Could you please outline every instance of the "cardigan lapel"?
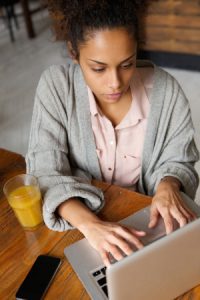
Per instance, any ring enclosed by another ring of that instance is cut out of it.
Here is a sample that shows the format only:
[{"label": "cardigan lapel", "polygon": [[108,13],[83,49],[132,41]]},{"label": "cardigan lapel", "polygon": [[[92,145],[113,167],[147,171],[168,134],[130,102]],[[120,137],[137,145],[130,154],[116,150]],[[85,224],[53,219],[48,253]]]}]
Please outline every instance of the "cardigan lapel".
[{"label": "cardigan lapel", "polygon": [[85,83],[83,75],[80,67],[78,64],[75,68],[74,81],[75,91],[75,95],[77,108],[78,120],[80,121],[81,129],[81,136],[83,140],[84,142],[85,140],[85,149],[84,157],[86,157],[87,161],[88,171],[92,176],[94,178],[100,180],[102,180],[101,172],[97,155],[96,151],[96,147],[93,133],[92,128],[90,113],[89,101],[88,96],[87,87]]},{"label": "cardigan lapel", "polygon": [[163,106],[163,100],[165,96],[166,84],[166,73],[161,70],[163,69],[161,69],[155,65],[154,66],[154,84],[150,98],[150,110],[147,124],[147,128],[145,136],[142,157],[142,167],[140,175],[139,186],[139,191],[143,193],[147,192],[146,191],[145,186],[145,176],[151,163],[152,154],[154,151],[154,147],[156,142],[156,138],[161,114]]}]

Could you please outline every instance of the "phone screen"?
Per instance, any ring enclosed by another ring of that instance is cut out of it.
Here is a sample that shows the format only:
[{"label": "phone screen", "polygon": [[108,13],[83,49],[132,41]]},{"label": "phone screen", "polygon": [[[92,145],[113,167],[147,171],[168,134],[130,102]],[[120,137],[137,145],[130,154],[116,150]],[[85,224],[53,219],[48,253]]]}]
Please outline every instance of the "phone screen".
[{"label": "phone screen", "polygon": [[45,293],[59,266],[61,262],[60,258],[43,255],[39,255],[28,274],[17,292],[16,297],[16,299],[27,300],[37,300],[42,299],[42,298]]}]

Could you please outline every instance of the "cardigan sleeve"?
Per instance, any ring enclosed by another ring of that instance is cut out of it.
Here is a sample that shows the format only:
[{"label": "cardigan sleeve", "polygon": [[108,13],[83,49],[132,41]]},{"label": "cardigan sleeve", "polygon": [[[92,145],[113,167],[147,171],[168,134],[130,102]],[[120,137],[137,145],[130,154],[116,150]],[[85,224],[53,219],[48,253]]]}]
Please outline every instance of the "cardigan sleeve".
[{"label": "cardigan sleeve", "polygon": [[69,158],[68,137],[67,131],[68,117],[65,101],[67,101],[69,90],[69,80],[62,66],[52,66],[42,74],[36,92],[31,128],[28,152],[26,156],[26,161],[27,173],[34,175],[38,178],[43,198],[43,213],[44,221],[49,228],[58,231],[64,231],[73,227],[65,220],[57,215],[55,211],[60,204],[70,198],[77,197],[83,201],[92,211],[97,212],[101,209],[104,203],[102,191],[98,189],[90,184],[91,176],[83,170],[75,170],[79,177],[73,175],[74,171],[70,164]]},{"label": "cardigan sleeve", "polygon": [[[182,191],[187,194],[190,198],[194,199],[199,182],[199,177],[194,167],[199,158],[199,153],[196,147],[194,139],[194,131],[189,104],[181,88],[175,79],[171,77],[170,81],[172,82],[173,92],[170,97],[165,96],[165,99],[160,118],[155,142],[153,154],[155,162],[151,172],[146,176],[147,188],[147,193],[150,195],[154,195],[158,185],[162,178],[166,176],[172,176],[178,179],[182,185]],[[167,104],[167,98],[170,99]]]}]

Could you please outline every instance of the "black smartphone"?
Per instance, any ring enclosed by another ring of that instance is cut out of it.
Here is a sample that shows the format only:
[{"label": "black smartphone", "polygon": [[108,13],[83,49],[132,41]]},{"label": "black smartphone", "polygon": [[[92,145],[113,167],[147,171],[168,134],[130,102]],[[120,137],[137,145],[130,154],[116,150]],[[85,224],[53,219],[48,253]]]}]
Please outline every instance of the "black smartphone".
[{"label": "black smartphone", "polygon": [[24,280],[21,285],[16,294],[16,299],[21,300],[38,300],[43,299],[44,295],[48,288],[61,263],[61,259],[59,258],[45,255],[42,255],[38,256],[32,267]]}]

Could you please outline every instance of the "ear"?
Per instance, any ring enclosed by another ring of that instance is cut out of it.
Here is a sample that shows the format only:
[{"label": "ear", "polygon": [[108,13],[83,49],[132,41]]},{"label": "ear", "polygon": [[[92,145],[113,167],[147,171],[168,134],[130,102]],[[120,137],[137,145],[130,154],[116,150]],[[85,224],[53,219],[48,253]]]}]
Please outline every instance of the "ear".
[{"label": "ear", "polygon": [[67,43],[67,46],[69,53],[70,58],[74,61],[74,63],[78,64],[77,55],[75,51],[72,46],[72,44],[69,40]]}]

